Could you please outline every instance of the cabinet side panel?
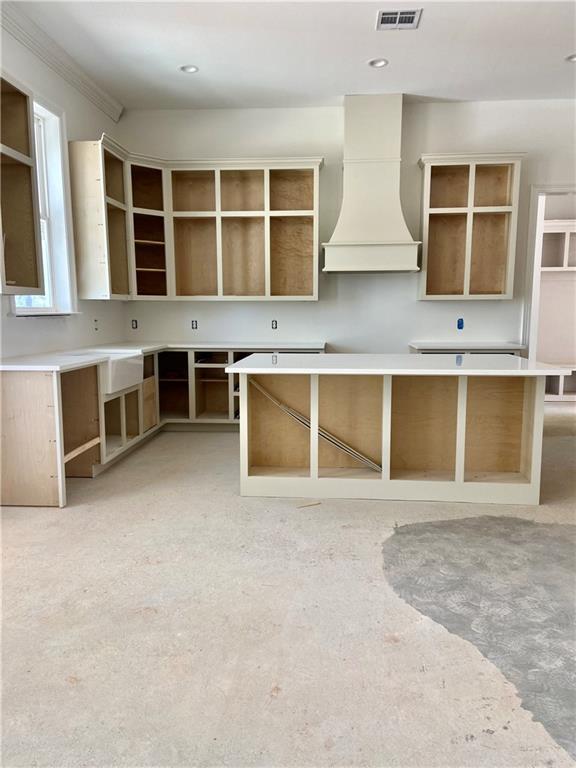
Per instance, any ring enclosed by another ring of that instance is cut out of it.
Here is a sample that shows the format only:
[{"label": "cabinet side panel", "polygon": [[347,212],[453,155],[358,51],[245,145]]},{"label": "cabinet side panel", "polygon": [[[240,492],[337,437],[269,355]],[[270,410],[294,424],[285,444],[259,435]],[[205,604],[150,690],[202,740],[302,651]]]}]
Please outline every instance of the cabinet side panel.
[{"label": "cabinet side panel", "polygon": [[61,388],[62,410],[64,445],[64,454],[68,453],[99,436],[100,431],[99,418],[98,385],[97,366],[93,366],[61,373]]},{"label": "cabinet side panel", "polygon": [[58,469],[53,374],[46,372],[1,372],[0,377],[0,386],[2,398],[1,413],[2,430],[1,439],[1,500],[3,505],[44,506],[59,506]]}]

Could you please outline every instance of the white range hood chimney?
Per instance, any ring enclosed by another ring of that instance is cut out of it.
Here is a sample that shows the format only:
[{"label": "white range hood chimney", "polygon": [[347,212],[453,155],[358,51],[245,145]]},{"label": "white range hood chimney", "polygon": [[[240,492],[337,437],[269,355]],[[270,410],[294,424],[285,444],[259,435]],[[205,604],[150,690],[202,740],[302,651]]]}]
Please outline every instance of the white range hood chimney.
[{"label": "white range hood chimney", "polygon": [[405,222],[400,202],[400,162],[402,107],[402,94],[387,95],[359,95],[345,96],[343,201],[338,221],[330,241],[323,244],[325,253],[324,272],[418,271],[417,256],[419,242],[413,240]]}]

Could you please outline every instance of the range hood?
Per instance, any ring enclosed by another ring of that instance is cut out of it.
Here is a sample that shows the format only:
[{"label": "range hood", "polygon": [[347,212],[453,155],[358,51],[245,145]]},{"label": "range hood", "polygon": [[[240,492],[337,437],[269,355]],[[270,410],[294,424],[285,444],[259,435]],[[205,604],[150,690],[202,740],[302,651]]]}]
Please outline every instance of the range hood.
[{"label": "range hood", "polygon": [[402,109],[402,94],[386,95],[353,95],[345,97],[343,201],[338,221],[330,241],[323,244],[325,255],[324,272],[359,272],[418,271],[418,241],[413,240],[405,222],[400,202],[400,156]]}]

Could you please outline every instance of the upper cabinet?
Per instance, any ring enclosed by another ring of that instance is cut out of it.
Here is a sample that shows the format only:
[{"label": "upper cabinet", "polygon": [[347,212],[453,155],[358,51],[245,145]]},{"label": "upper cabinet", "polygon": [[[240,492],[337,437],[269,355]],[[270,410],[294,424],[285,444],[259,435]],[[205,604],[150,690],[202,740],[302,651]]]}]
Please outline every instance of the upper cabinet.
[{"label": "upper cabinet", "polygon": [[423,214],[423,248],[420,298],[429,300],[512,299],[513,287],[520,172],[522,155],[496,154],[492,155],[424,155],[420,161],[424,171]]},{"label": "upper cabinet", "polygon": [[43,284],[39,211],[36,170],[32,94],[2,77],[1,82],[0,111],[0,173],[2,240],[1,279],[1,292],[7,294],[43,294]]},{"label": "upper cabinet", "polygon": [[[73,193],[80,297],[185,300],[316,300],[318,296],[318,182],[320,158],[265,160],[167,162],[131,156],[104,135],[100,142],[73,142],[70,149],[73,172]],[[122,290],[112,290],[114,268],[120,260],[126,267]],[[109,207],[116,208],[118,221],[113,235]],[[74,180],[89,175],[89,186]],[[112,169],[112,158],[122,166]],[[99,197],[101,211],[92,202]],[[98,225],[101,233],[99,238],[94,234]],[[98,170],[89,172],[90,163]],[[85,220],[87,210],[92,220]]]}]

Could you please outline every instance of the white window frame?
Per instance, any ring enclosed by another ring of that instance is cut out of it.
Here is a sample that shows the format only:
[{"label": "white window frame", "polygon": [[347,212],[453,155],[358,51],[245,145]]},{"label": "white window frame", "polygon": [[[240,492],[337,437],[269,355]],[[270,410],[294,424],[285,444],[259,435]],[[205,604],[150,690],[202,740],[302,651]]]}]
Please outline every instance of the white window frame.
[{"label": "white window frame", "polygon": [[11,296],[12,311],[15,316],[58,316],[78,314],[74,264],[66,125],[64,112],[56,106],[35,97],[33,106],[34,116],[34,137],[36,144],[36,162],[39,191],[39,208],[45,293],[49,298],[49,307],[27,307],[17,306],[17,296]]}]

